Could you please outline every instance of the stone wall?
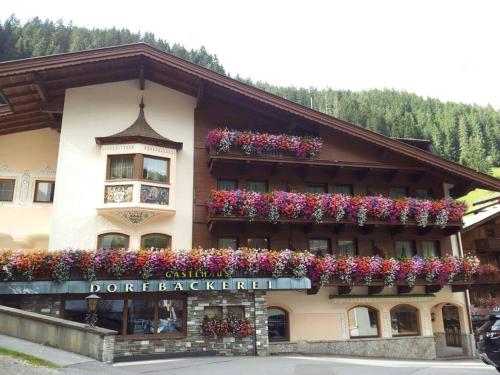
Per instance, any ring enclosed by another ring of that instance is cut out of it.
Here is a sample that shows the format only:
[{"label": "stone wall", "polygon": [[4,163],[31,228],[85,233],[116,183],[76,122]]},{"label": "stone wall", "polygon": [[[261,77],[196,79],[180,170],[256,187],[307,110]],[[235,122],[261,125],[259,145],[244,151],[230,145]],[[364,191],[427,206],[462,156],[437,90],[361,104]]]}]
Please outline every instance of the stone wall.
[{"label": "stone wall", "polygon": [[[115,345],[115,357],[122,359],[133,356],[160,354],[167,356],[171,354],[180,355],[185,354],[200,355],[213,354],[226,356],[243,355],[268,355],[267,314],[266,291],[244,292],[237,292],[233,291],[221,292],[209,292],[189,293],[187,300],[187,336],[182,338],[146,339],[134,340],[117,338]],[[254,335],[240,338],[230,337],[211,339],[201,335],[201,326],[204,315],[204,308],[210,306],[221,306],[225,316],[228,306],[243,306],[245,310],[245,317],[254,323]]]},{"label": "stone wall", "polygon": [[431,360],[436,359],[436,350],[434,337],[430,336],[420,336],[416,337],[405,337],[362,339],[356,339],[341,341],[309,341],[287,342],[274,342],[269,344],[269,354],[299,353],[302,354],[327,354],[352,356],[375,357],[410,359],[424,359]]},{"label": "stone wall", "polygon": [[0,296],[0,305],[4,305],[10,307],[37,313],[54,317],[60,317],[61,300],[59,295],[6,295],[4,296]]},{"label": "stone wall", "polygon": [[73,352],[105,362],[109,363],[113,362],[115,336],[116,332],[101,328],[89,328],[83,324],[8,307],[4,306],[0,306],[0,334],[3,334],[50,346]]}]

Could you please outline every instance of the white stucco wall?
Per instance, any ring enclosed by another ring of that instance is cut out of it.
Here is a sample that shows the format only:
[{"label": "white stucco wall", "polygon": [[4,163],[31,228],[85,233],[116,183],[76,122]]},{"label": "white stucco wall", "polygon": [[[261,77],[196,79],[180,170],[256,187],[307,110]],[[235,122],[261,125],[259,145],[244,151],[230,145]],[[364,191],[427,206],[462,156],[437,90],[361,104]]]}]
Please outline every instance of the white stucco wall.
[{"label": "white stucco wall", "polygon": [[[54,198],[52,227],[49,244],[49,249],[74,248],[96,248],[98,234],[109,232],[120,232],[130,235],[130,248],[140,247],[140,236],[149,233],[163,233],[172,235],[172,248],[190,248],[192,241],[193,162],[194,140],[194,114],[195,102],[194,98],[168,88],[148,81],[145,91],[140,91],[136,80],[68,89],[66,93],[57,170],[57,187]],[[99,215],[96,210],[98,203],[103,201],[103,186],[105,178],[100,148],[95,142],[95,137],[109,136],[123,130],[132,124],[137,118],[141,96],[144,96],[146,120],[160,134],[175,141],[183,142],[183,149],[177,153],[175,187],[176,214],[171,217],[155,218],[135,227],[120,220]]]},{"label": "white stucco wall", "polygon": [[10,179],[15,180],[13,202],[0,202],[0,249],[34,248],[47,249],[50,230],[52,203],[34,203],[35,186],[37,180],[51,181],[55,179],[58,148],[59,148],[59,134],[54,130],[48,128],[0,136],[0,179]]}]

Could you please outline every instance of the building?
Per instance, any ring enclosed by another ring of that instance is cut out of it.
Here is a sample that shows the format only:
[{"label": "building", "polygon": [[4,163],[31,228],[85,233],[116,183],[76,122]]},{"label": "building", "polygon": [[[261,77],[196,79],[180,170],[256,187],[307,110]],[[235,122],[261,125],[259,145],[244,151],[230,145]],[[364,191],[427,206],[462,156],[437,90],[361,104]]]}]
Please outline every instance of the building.
[{"label": "building", "polygon": [[500,281],[499,277],[500,259],[500,196],[496,196],[474,203],[477,208],[470,211],[470,214],[464,216],[464,225],[460,233],[462,243],[464,248],[467,249],[477,256],[485,266],[483,266],[483,273],[482,282],[474,285],[469,292],[472,306],[471,309],[473,328],[477,329],[486,321],[489,314],[500,311]]},{"label": "building", "polygon": [[[250,197],[265,203],[268,191],[276,191],[276,201],[287,192],[325,194],[314,197],[346,197],[354,205],[361,201],[351,196],[380,196],[381,208],[399,198],[440,199],[459,196],[476,187],[500,191],[499,180],[438,157],[427,141],[392,139],[275,96],[144,45],[137,44],[0,63],[0,88],[6,104],[0,107],[0,248],[25,248],[72,249],[170,247],[174,249],[241,247],[304,250],[321,255],[404,257],[462,253],[457,235],[462,223],[460,217],[439,223],[436,216],[427,223],[427,212],[417,219],[392,220],[387,213],[380,213],[381,219],[364,218],[367,208],[358,208],[354,219],[345,211],[335,219],[321,211],[321,218],[285,206],[279,218],[270,210],[266,216],[239,206],[242,200],[229,200],[238,188],[254,192]],[[35,280],[28,285],[10,280],[0,283],[2,304],[78,320],[84,315],[84,297],[98,290],[103,300],[100,324],[116,328],[115,357],[176,352],[231,354],[260,354],[299,352],[432,359],[449,345],[462,346],[464,354],[472,355],[473,345],[464,290],[472,283],[469,279],[444,285],[419,278],[414,283],[401,280],[388,287],[381,278],[368,285],[357,281],[324,280],[324,284],[307,278],[247,278],[226,280],[201,274],[184,276],[174,273],[146,284],[142,279],[88,282],[73,280],[63,285]],[[255,336],[210,340],[199,334],[203,316],[218,316],[231,310],[251,320]],[[234,129],[286,135],[279,138],[260,139],[274,147],[258,150],[248,141],[241,150],[214,143],[207,147],[207,134],[225,126]],[[213,203],[215,198],[225,200],[226,215]],[[146,330],[144,325],[154,321],[154,329]],[[169,328],[173,319],[177,325],[171,332]],[[198,291],[200,285],[214,291]]]}]

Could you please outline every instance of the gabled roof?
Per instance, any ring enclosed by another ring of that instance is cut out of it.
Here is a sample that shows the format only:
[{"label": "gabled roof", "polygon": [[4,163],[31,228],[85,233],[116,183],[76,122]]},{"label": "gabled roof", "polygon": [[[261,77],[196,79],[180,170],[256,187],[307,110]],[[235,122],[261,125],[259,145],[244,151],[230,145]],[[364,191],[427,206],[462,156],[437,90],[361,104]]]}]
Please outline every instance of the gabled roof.
[{"label": "gabled roof", "polygon": [[144,113],[144,108],[145,106],[143,100],[141,99],[139,115],[133,124],[124,130],[111,136],[101,137],[95,137],[96,143],[100,145],[105,144],[137,143],[142,143],[146,144],[162,146],[178,150],[182,149],[182,143],[173,141],[157,133],[149,124],[146,120]]},{"label": "gabled roof", "polygon": [[70,87],[132,79],[139,79],[142,85],[145,79],[157,82],[196,97],[200,100],[206,95],[240,104],[246,102],[249,110],[273,112],[332,128],[337,131],[371,143],[409,158],[456,177],[467,191],[476,186],[500,192],[500,180],[445,159],[407,143],[390,138],[282,98],[212,71],[142,43],[133,44],[6,62],[0,64],[0,88],[9,105],[0,107],[0,135],[12,132],[36,129],[50,126],[55,127],[60,119],[65,90]]},{"label": "gabled roof", "polygon": [[475,213],[466,215],[463,218],[464,223],[463,227],[461,231],[463,233],[467,232],[482,225],[483,224],[488,222],[500,216],[500,203],[492,206],[486,207]]}]

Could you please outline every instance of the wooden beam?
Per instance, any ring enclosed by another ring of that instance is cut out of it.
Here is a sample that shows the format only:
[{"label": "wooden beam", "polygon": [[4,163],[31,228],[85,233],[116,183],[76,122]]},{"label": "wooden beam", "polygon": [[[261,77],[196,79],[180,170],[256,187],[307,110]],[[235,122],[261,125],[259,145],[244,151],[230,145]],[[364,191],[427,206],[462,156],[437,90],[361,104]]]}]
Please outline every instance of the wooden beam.
[{"label": "wooden beam", "polygon": [[200,109],[202,106],[204,102],[205,96],[205,84],[203,80],[201,79],[200,79],[197,92],[196,103],[196,109]]},{"label": "wooden beam", "polygon": [[460,284],[458,285],[453,285],[451,286],[452,292],[463,292],[469,289],[470,287],[470,285],[466,284]]},{"label": "wooden beam", "polygon": [[42,112],[53,113],[62,114],[63,112],[64,107],[64,103],[60,102],[41,102],[40,105],[40,109]]},{"label": "wooden beam", "polygon": [[345,224],[335,224],[331,226],[330,227],[331,231],[333,234],[337,234],[342,233],[345,229]]},{"label": "wooden beam", "polygon": [[363,226],[357,226],[358,232],[363,235],[365,235],[369,234],[373,232],[375,227],[373,224],[366,224]]},{"label": "wooden beam", "polygon": [[139,75],[138,73],[139,79],[139,87],[141,91],[144,91],[145,89],[145,73],[144,62],[141,58],[141,61],[139,65]]},{"label": "wooden beam", "polygon": [[385,175],[384,176],[387,183],[391,183],[393,181],[398,177],[400,173],[399,170],[392,170],[392,171],[385,173]]},{"label": "wooden beam", "polygon": [[9,128],[0,128],[0,135],[10,134],[20,132],[39,129],[45,128],[49,128],[51,124],[50,122],[46,121],[47,122],[43,122],[28,124],[24,126],[21,126]]},{"label": "wooden beam", "polygon": [[342,168],[338,166],[334,166],[329,168],[329,175],[331,179],[335,179],[339,173],[341,169]]},{"label": "wooden beam", "polygon": [[361,181],[365,179],[369,174],[371,172],[371,168],[365,168],[361,170],[357,172],[356,171],[356,176],[357,180]]},{"label": "wooden beam", "polygon": [[48,92],[44,83],[39,79],[35,79],[34,82],[34,84],[36,91],[40,98],[42,102],[49,102],[50,100]]},{"label": "wooden beam", "polygon": [[406,226],[404,225],[393,225],[388,228],[389,234],[393,236],[401,233],[405,230]]},{"label": "wooden beam", "polygon": [[428,234],[432,229],[432,226],[430,225],[427,226],[423,228],[422,227],[418,227],[417,232],[418,235],[421,236]]}]

